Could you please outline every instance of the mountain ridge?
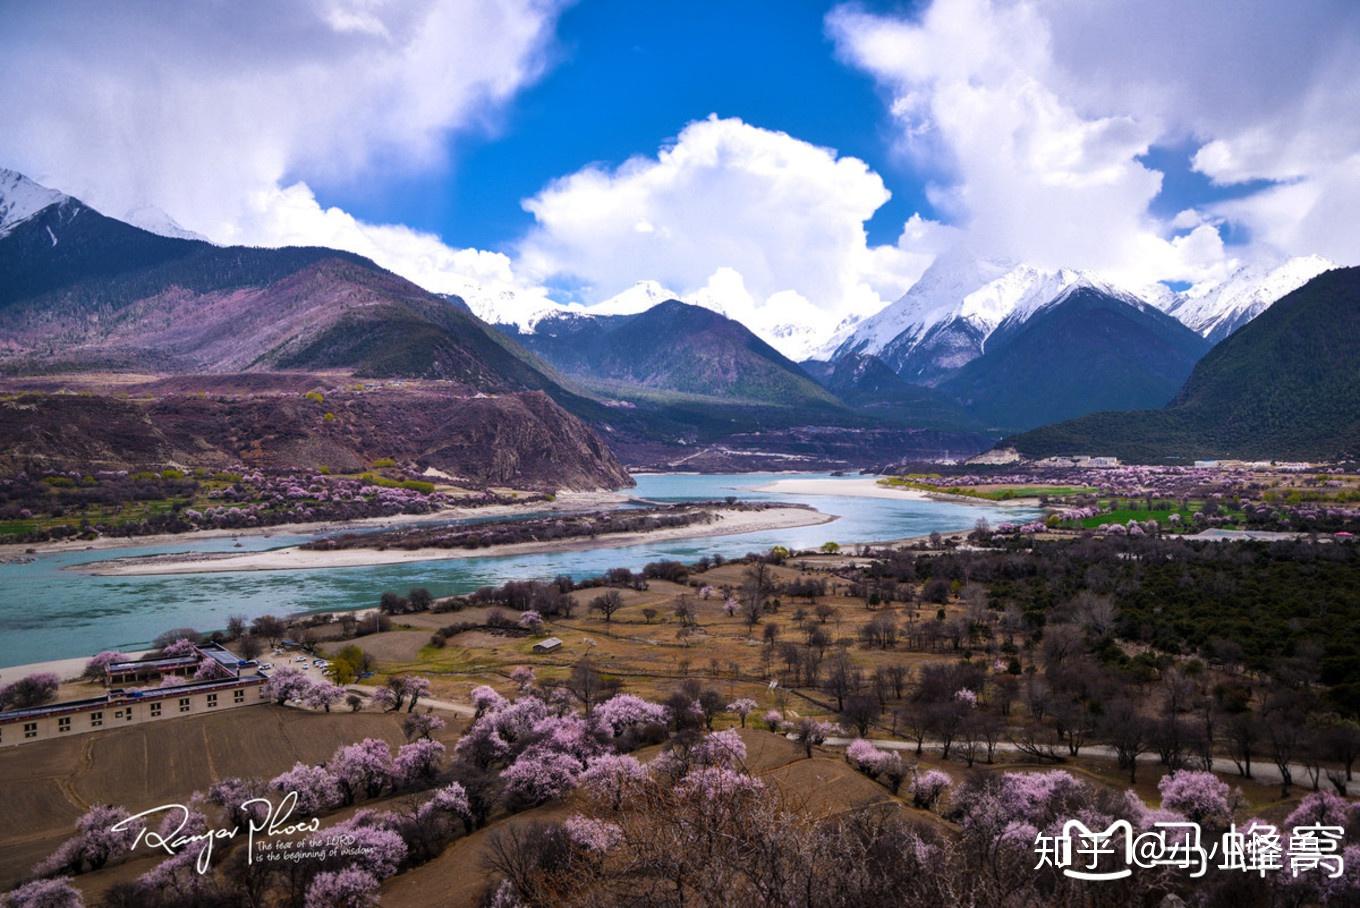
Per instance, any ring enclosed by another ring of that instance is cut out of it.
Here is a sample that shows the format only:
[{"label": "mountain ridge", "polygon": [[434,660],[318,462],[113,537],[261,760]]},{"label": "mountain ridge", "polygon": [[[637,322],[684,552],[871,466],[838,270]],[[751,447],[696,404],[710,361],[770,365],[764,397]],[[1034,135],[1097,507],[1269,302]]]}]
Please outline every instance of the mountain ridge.
[{"label": "mountain ridge", "polygon": [[1112,454],[1131,461],[1152,462],[1226,457],[1331,459],[1360,458],[1360,329],[1360,267],[1326,270],[1274,304],[1216,346],[1198,362],[1183,387],[1163,410],[1101,413],[1032,430],[1001,442],[1030,457],[1084,453]]},{"label": "mountain ridge", "polygon": [[[10,406],[4,414],[17,450],[33,462],[61,462],[75,442],[63,428],[72,388],[120,418],[84,419],[81,447],[119,457],[172,455],[187,463],[256,458],[273,449],[277,457],[308,466],[378,456],[383,424],[411,435],[413,460],[451,465],[480,481],[610,488],[632,482],[594,431],[560,405],[579,403],[532,355],[467,312],[352,253],[316,247],[219,247],[202,241],[161,236],[103,215],[73,197],[46,195],[25,206],[10,205],[11,227],[0,241],[0,370],[12,376],[81,372],[25,406]],[[320,371],[393,381],[357,397],[345,412],[304,406],[301,394],[251,393],[216,402],[211,393],[243,372],[266,377]],[[186,398],[171,392],[120,410],[99,375],[105,371],[178,375],[213,374],[201,382],[202,397]],[[544,445],[561,448],[561,457],[542,456]],[[161,440],[150,447],[136,443],[140,435]]]},{"label": "mountain ridge", "polygon": [[1300,256],[1288,260],[1271,269],[1258,266],[1241,266],[1221,282],[1205,287],[1193,287],[1178,295],[1172,305],[1165,311],[1215,344],[1258,316],[1275,302],[1321,273],[1336,267],[1335,263],[1319,256]]},{"label": "mountain ridge", "polygon": [[937,386],[953,396],[986,425],[1006,429],[1027,428],[1100,410],[1145,409],[1171,400],[1209,344],[1186,327],[1149,304],[1082,284],[1075,284],[1026,318],[1002,323],[988,338],[987,349]]},{"label": "mountain ridge", "polygon": [[995,331],[1026,321],[1075,286],[1088,286],[1135,304],[1147,305],[1169,314],[1214,344],[1268,308],[1271,303],[1335,264],[1318,256],[1293,257],[1272,268],[1245,265],[1221,281],[1199,284],[1178,293],[1163,285],[1133,289],[1117,286],[1086,272],[1069,269],[1051,269],[981,258],[962,246],[943,253],[902,297],[879,312],[844,330],[833,344],[832,358],[854,354],[876,354],[909,381],[936,386],[984,352]]},{"label": "mountain ridge", "polygon": [[606,315],[579,313],[558,314],[541,320],[532,333],[518,335],[517,340],[565,374],[587,382],[615,382],[626,392],[628,387],[651,391],[667,391],[778,406],[835,406],[837,401],[797,366],[739,322],[703,307],[671,299],[634,314]]}]

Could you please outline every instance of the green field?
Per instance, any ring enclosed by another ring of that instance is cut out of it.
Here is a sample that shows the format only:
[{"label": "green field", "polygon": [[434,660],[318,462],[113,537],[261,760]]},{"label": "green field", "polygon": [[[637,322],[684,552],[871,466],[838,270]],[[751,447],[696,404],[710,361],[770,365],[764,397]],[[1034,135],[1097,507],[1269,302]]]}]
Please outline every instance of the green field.
[{"label": "green field", "polygon": [[910,488],[922,491],[976,498],[991,501],[1006,501],[1015,499],[1044,497],[1055,498],[1094,494],[1098,491],[1095,487],[1037,484],[1029,485],[978,487],[956,486],[940,486],[920,481],[907,476],[897,477],[887,477],[879,480],[878,484],[893,487]]},{"label": "green field", "polygon": [[[1142,522],[1155,519],[1159,524],[1166,525],[1171,514],[1180,514],[1183,528],[1193,526],[1193,515],[1203,508],[1204,501],[1191,500],[1186,507],[1160,508],[1120,508],[1076,521],[1064,521],[1059,525],[1071,528],[1096,528],[1103,524],[1126,524],[1133,519]],[[1222,507],[1219,513],[1235,523],[1241,520],[1243,516],[1242,512]],[[1111,502],[1107,500],[1101,502],[1103,506],[1108,506]]]}]

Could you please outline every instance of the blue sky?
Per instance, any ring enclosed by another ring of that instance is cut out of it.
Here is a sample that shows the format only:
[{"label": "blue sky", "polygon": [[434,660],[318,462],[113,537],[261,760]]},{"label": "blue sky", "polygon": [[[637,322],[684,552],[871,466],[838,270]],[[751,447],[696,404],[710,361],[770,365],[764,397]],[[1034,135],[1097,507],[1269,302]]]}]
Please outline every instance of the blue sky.
[{"label": "blue sky", "polygon": [[567,9],[558,21],[555,59],[547,75],[521,93],[498,116],[489,134],[459,139],[446,169],[375,188],[351,184],[316,185],[321,202],[338,205],[369,221],[406,223],[439,233],[449,244],[501,249],[520,238],[533,221],[519,204],[553,179],[594,162],[617,164],[634,155],[649,155],[691,121],[714,113],[790,134],[864,160],[889,181],[893,197],[868,223],[871,242],[892,242],[913,211],[934,216],[917,170],[891,153],[892,137],[882,97],[869,76],[836,60],[822,21],[833,4],[763,0],[640,3],[623,0],[586,0]]},{"label": "blue sky", "polygon": [[[449,142],[447,165],[427,173],[384,180],[313,183],[319,199],[373,223],[400,223],[437,233],[449,244],[508,251],[534,221],[519,204],[556,178],[595,162],[616,165],[635,155],[652,155],[687,123],[714,113],[792,135],[863,160],[882,176],[893,196],[866,224],[871,244],[893,243],[907,218],[917,212],[928,218],[941,217],[927,197],[925,184],[940,173],[893,150],[895,137],[884,94],[869,75],[838,60],[824,23],[833,3],[762,0],[639,3],[626,0],[588,0],[568,7],[558,20],[550,70],[501,109],[484,132]],[[1170,218],[1183,209],[1246,195],[1265,185],[1217,186],[1189,166],[1195,143],[1181,141],[1151,148],[1143,160],[1164,174],[1163,189],[1153,202],[1152,213]],[[921,3],[878,3],[865,6],[909,16],[920,11]],[[1245,241],[1243,229],[1227,241]]]}]

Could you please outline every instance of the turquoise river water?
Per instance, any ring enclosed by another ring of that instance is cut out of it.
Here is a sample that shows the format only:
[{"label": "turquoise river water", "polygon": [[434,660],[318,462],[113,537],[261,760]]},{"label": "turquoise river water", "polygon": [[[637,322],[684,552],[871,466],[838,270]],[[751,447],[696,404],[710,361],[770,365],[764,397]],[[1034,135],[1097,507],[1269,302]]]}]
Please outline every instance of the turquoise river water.
[{"label": "turquoise river water", "polygon": [[313,537],[294,535],[251,535],[43,555],[28,563],[0,565],[0,666],[85,655],[107,648],[138,649],[167,628],[188,626],[207,631],[224,626],[228,616],[358,608],[374,605],[382,591],[424,586],[437,596],[460,593],[512,579],[550,578],[563,573],[577,578],[601,574],[610,567],[637,568],[650,561],[669,559],[693,561],[705,554],[736,556],[777,545],[811,549],[831,539],[842,544],[888,540],[971,527],[980,517],[996,523],[1030,518],[1036,511],[937,501],[759,492],[756,488],[779,479],[830,478],[827,474],[638,474],[636,496],[659,501],[736,498],[800,502],[837,517],[832,523],[808,527],[618,546],[603,542],[591,549],[336,569],[103,577],[65,569],[71,566],[117,557],[164,553],[262,550],[297,544]]}]

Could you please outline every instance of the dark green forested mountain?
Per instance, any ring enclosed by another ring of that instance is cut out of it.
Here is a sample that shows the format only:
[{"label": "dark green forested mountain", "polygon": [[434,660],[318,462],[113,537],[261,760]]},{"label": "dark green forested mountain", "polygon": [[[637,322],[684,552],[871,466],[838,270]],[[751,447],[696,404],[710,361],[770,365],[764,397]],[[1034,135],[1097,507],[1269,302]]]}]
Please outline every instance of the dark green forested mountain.
[{"label": "dark green forested mountain", "polygon": [[945,394],[932,388],[907,382],[877,356],[849,353],[829,362],[809,361],[802,364],[804,369],[840,400],[862,411],[908,424],[934,428],[955,428],[976,426],[976,421],[957,402]]},{"label": "dark green forested mountain", "polygon": [[6,310],[30,299],[53,305],[64,304],[107,313],[173,285],[200,293],[242,286],[262,286],[323,259],[341,259],[380,271],[373,263],[357,255],[319,247],[290,247],[279,249],[215,246],[206,242],[161,236],[103,215],[72,197],[48,207],[14,228],[0,244],[0,310]]},{"label": "dark green forested mountain", "polygon": [[1163,405],[1172,398],[1208,347],[1207,342],[1178,322],[1145,303],[1118,298],[1094,287],[1077,287],[1013,328],[1003,323],[988,339],[983,353],[937,387],[956,398],[986,425],[1009,430],[1032,427],[1101,410],[1133,410]]},{"label": "dark green forested mountain", "polygon": [[1216,457],[1327,459],[1360,455],[1360,267],[1325,272],[1282,299],[1203,357],[1173,401],[1163,410],[1128,413],[1100,413],[1028,432],[1004,442],[1031,456],[1073,453],[1110,453],[1128,460],[1158,461]]}]

